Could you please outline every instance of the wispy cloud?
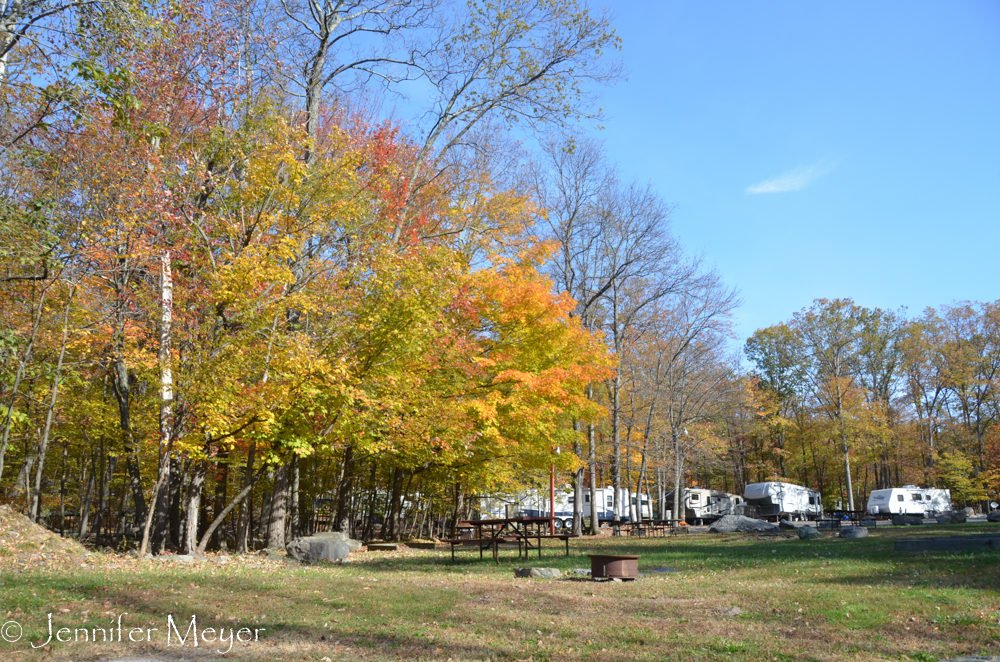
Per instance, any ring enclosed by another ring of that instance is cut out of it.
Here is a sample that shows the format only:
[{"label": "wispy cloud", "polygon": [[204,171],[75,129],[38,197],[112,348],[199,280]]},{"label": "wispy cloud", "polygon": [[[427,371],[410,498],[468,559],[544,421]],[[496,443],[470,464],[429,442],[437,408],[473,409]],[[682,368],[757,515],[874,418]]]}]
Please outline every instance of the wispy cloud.
[{"label": "wispy cloud", "polygon": [[777,193],[801,190],[805,188],[834,169],[839,164],[839,160],[832,161],[828,159],[824,159],[816,163],[808,166],[801,166],[777,176],[747,187],[744,191],[749,194]]}]

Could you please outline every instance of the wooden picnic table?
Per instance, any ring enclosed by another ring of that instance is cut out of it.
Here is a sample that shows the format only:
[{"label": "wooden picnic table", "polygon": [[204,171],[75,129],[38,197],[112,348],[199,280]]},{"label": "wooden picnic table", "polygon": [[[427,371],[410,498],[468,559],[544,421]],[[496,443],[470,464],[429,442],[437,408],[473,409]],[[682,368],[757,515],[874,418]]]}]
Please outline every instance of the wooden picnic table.
[{"label": "wooden picnic table", "polygon": [[483,549],[491,548],[495,563],[499,563],[498,556],[499,545],[503,543],[518,543],[519,559],[523,554],[526,560],[532,550],[536,548],[541,559],[542,540],[551,539],[559,539],[565,541],[565,552],[568,557],[568,539],[578,536],[571,534],[550,534],[551,519],[547,517],[517,517],[507,518],[472,520],[462,523],[456,528],[467,531],[472,535],[442,541],[451,544],[452,561],[455,559],[455,545],[477,545],[480,550],[480,558],[483,559]]},{"label": "wooden picnic table", "polygon": [[646,536],[651,537],[671,535],[677,532],[679,522],[684,521],[677,519],[645,519],[641,522],[637,521],[623,521],[616,524],[612,523],[612,536],[619,536],[623,535],[631,536]]}]

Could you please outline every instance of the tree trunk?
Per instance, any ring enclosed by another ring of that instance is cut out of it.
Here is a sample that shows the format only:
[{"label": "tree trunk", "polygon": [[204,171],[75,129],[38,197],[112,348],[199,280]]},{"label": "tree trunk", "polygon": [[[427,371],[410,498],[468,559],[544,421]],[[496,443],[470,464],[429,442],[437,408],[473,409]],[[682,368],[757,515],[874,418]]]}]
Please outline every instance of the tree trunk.
[{"label": "tree trunk", "polygon": [[291,513],[289,525],[286,536],[293,540],[301,535],[300,520],[299,489],[300,491],[300,468],[298,455],[293,455],[291,463],[290,508]]},{"label": "tree trunk", "polygon": [[[574,493],[573,508],[573,515],[572,534],[578,536],[582,535],[583,488],[584,474],[583,466],[581,466],[573,473],[573,489]],[[574,437],[574,453],[580,461],[583,461],[583,454],[582,445],[579,439],[581,430],[579,421],[573,420],[573,430],[577,433]]]},{"label": "tree trunk", "polygon": [[399,523],[403,486],[404,473],[402,469],[394,469],[389,511],[387,521],[388,526],[387,533],[383,537],[387,540],[396,540],[399,536]]},{"label": "tree trunk", "polygon": [[42,317],[44,300],[47,292],[47,288],[42,290],[39,301],[38,309],[35,315],[34,323],[23,355],[18,365],[7,406],[2,435],[0,439],[0,480],[2,480],[5,456],[8,445],[14,410],[14,406],[25,371],[33,350],[33,343]]},{"label": "tree trunk", "polygon": [[290,463],[284,463],[275,471],[268,523],[268,549],[285,549],[285,521],[287,513]]},{"label": "tree trunk", "polygon": [[348,445],[345,449],[341,468],[337,499],[336,511],[332,527],[333,531],[339,531],[349,535],[350,522],[349,515],[349,501],[353,485],[354,461],[354,455],[353,446]]},{"label": "tree trunk", "polygon": [[460,483],[456,482],[454,487],[455,493],[455,502],[450,537],[454,539],[456,537],[459,518],[464,506],[463,504],[464,494]]},{"label": "tree trunk", "polygon": [[34,485],[34,496],[29,515],[32,521],[36,522],[40,514],[40,497],[43,471],[52,423],[53,416],[58,394],[59,384],[65,353],[68,331],[68,318],[73,297],[73,288],[71,287],[64,312],[64,320],[59,353],[51,390],[50,400],[48,405],[43,433],[39,446],[38,457]]},{"label": "tree trunk", "polygon": [[89,511],[91,503],[91,496],[94,483],[94,471],[92,470],[87,481],[87,486],[85,495],[82,501],[78,538],[82,542],[88,534],[88,527]]},{"label": "tree trunk", "polygon": [[[245,553],[248,549],[248,540],[250,528],[250,522],[252,510],[252,497],[248,491],[248,497],[245,502],[239,500],[240,510],[238,517],[235,548],[238,553]],[[255,456],[256,442],[253,441],[248,451],[243,480],[243,490],[245,491],[252,483],[253,468]],[[216,521],[220,515],[216,513]]]},{"label": "tree trunk", "polygon": [[[161,317],[158,354],[161,372],[161,392],[159,417],[160,431],[158,462],[158,477],[152,493],[153,507],[156,517],[154,552],[162,552],[165,546],[169,523],[169,498],[171,455],[173,436],[173,396],[171,362],[172,322],[172,281],[170,259],[170,253],[166,252],[161,257]],[[143,558],[147,550],[153,513],[147,513],[142,542],[139,553],[139,559]]]},{"label": "tree trunk", "polygon": [[604,505],[597,500],[596,449],[595,429],[593,423],[588,423],[588,448],[589,488],[591,511],[591,516],[589,524],[589,530],[590,534],[595,536],[599,534],[600,519],[600,510]]},{"label": "tree trunk", "polygon": [[621,483],[621,454],[620,431],[620,393],[621,379],[617,371],[612,381],[612,444],[613,450],[611,468],[611,475],[613,491],[613,520],[616,524],[621,521],[622,510],[620,501]]},{"label": "tree trunk", "polygon": [[62,463],[60,479],[60,502],[59,509],[60,525],[60,537],[65,537],[65,512],[66,490],[66,463],[68,452],[68,442],[63,443]]},{"label": "tree trunk", "polygon": [[180,549],[183,544],[182,525],[182,514],[183,488],[188,476],[190,465],[190,458],[184,458],[183,462],[175,455],[170,458],[170,475],[168,497],[169,544],[175,549]]},{"label": "tree trunk", "polygon": [[682,477],[683,473],[681,452],[679,435],[676,431],[672,431],[672,444],[675,464],[674,481],[674,490],[672,510],[672,519],[679,520],[684,519],[681,512],[682,494]]},{"label": "tree trunk", "polygon": [[[229,467],[228,462],[229,450],[221,450],[218,454],[215,466],[215,485],[213,507],[213,520],[218,517],[226,505],[228,485],[228,477]],[[221,529],[217,528],[211,539],[210,544],[214,549],[220,548],[219,532]]]},{"label": "tree trunk", "polygon": [[199,515],[201,510],[201,497],[207,469],[207,461],[199,460],[194,463],[188,494],[185,524],[185,529],[183,535],[183,547],[184,553],[189,554],[197,553]]},{"label": "tree trunk", "polygon": [[[238,505],[243,504],[246,499],[252,492],[253,488],[266,471],[266,465],[264,465],[255,476],[245,481],[243,489],[240,492],[221,512],[217,514],[212,522],[205,531],[197,548],[197,554],[203,554],[204,553],[210,540],[219,526],[234,508]],[[246,551],[246,538],[242,535],[243,546],[243,550],[239,550],[240,538],[237,541],[237,551]],[[252,466],[252,451],[251,453],[251,461],[248,461],[248,466]],[[249,527],[249,515],[247,518],[247,527]],[[251,451],[256,447],[251,445]],[[251,512],[253,508],[248,508]]]}]

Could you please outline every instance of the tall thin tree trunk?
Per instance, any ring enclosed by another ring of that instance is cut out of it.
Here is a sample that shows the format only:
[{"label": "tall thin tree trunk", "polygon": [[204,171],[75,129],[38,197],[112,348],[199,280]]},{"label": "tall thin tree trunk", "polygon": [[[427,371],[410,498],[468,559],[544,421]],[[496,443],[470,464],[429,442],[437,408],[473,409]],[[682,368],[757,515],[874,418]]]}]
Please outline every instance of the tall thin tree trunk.
[{"label": "tall thin tree trunk", "polygon": [[[228,485],[228,475],[229,467],[228,462],[229,450],[220,450],[215,463],[215,484],[213,506],[212,510],[213,516],[213,520],[217,518],[226,505]],[[221,527],[216,529],[211,539],[210,544],[213,548],[219,548]]]},{"label": "tall thin tree trunk", "polygon": [[[250,528],[250,522],[252,511],[252,492],[247,495],[246,501],[240,501],[240,509],[238,517],[236,541],[235,545],[237,553],[245,553],[248,549],[248,539]],[[243,478],[243,491],[250,487],[255,457],[256,442],[252,442],[247,454],[247,458]],[[218,519],[218,513],[215,518]]]},{"label": "tall thin tree trunk", "polygon": [[[173,396],[171,362],[172,288],[172,280],[170,266],[170,253],[166,252],[161,257],[161,318],[158,356],[161,370],[160,432],[158,477],[153,492],[153,509],[157,515],[157,532],[162,536],[158,551],[162,551],[162,547],[168,524],[170,461],[173,438]],[[147,514],[139,557],[143,558],[148,548],[152,516],[152,512]]]},{"label": "tall thin tree trunk", "polygon": [[683,488],[682,490],[682,482],[683,470],[681,452],[681,446],[678,432],[675,429],[672,433],[672,443],[675,466],[673,485],[674,489],[672,519],[679,520],[684,519],[681,509]]},{"label": "tall thin tree trunk", "polygon": [[[573,489],[574,493],[572,534],[578,536],[582,535],[583,488],[584,474],[584,469],[581,465],[573,474]],[[574,436],[574,453],[580,461],[583,461],[583,452],[580,440],[581,426],[579,421],[573,420],[573,428],[576,433]]]},{"label": "tall thin tree trunk", "polygon": [[15,404],[27,365],[30,360],[33,349],[35,337],[42,317],[44,300],[47,292],[47,288],[42,290],[32,329],[22,357],[19,361],[11,391],[10,398],[7,404],[7,409],[4,421],[2,436],[0,440],[0,480],[2,480],[6,450],[7,450],[12,423]]},{"label": "tall thin tree trunk", "polygon": [[168,492],[167,519],[169,527],[169,542],[174,549],[180,549],[183,544],[182,535],[182,516],[183,488],[189,476],[189,471],[191,460],[186,457],[182,459],[176,455],[172,455],[170,461],[170,475]]},{"label": "tall thin tree trunk", "polygon": [[43,433],[39,446],[38,457],[34,485],[34,495],[30,515],[31,520],[36,522],[40,514],[41,486],[44,466],[55,407],[58,393],[68,334],[68,318],[73,297],[74,289],[71,285],[64,313],[63,327],[58,358],[52,385]]},{"label": "tall thin tree trunk", "polygon": [[404,472],[401,468],[394,469],[391,491],[390,504],[388,516],[388,525],[387,534],[383,536],[386,540],[393,540],[398,539],[400,522],[399,523],[402,495]]},{"label": "tall thin tree trunk", "polygon": [[92,490],[94,483],[94,474],[96,467],[91,470],[87,483],[86,492],[84,498],[82,499],[80,520],[78,538],[82,542],[87,535],[88,531],[89,510],[90,510]]},{"label": "tall thin tree trunk", "polygon": [[60,481],[60,504],[59,509],[60,525],[60,536],[65,537],[65,511],[66,489],[66,463],[68,452],[68,442],[63,442],[62,463]]},{"label": "tall thin tree trunk", "polygon": [[598,503],[597,492],[597,471],[596,448],[595,429],[593,423],[588,423],[587,429],[588,443],[589,495],[590,493],[591,516],[589,524],[589,529],[590,535],[598,535],[600,523],[600,511],[603,507],[603,503]]}]

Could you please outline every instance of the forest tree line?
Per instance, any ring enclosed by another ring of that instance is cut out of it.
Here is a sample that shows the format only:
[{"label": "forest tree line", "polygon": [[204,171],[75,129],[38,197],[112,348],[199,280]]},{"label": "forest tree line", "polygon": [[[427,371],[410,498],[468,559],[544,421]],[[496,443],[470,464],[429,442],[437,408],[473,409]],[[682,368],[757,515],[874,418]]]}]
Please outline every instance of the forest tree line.
[{"label": "forest tree line", "polygon": [[694,483],[738,490],[749,481],[779,476],[821,488],[828,499],[862,499],[866,490],[900,482],[947,484],[959,501],[973,503],[996,491],[993,306],[964,304],[914,318],[821,300],[783,325],[759,331],[746,343],[750,369],[731,348],[738,295],[698,256],[687,254],[669,230],[669,207],[649,185],[623,179],[583,128],[598,118],[596,87],[619,79],[618,38],[607,16],[575,0],[375,0],[325,3],[69,2],[22,0],[0,9],[0,498],[51,527],[108,545],[136,541],[152,551],[278,547],[320,524],[361,537],[442,536],[476,509],[477,497],[542,481],[552,466],[581,495],[605,483],[643,488],[662,511],[667,490]]}]

